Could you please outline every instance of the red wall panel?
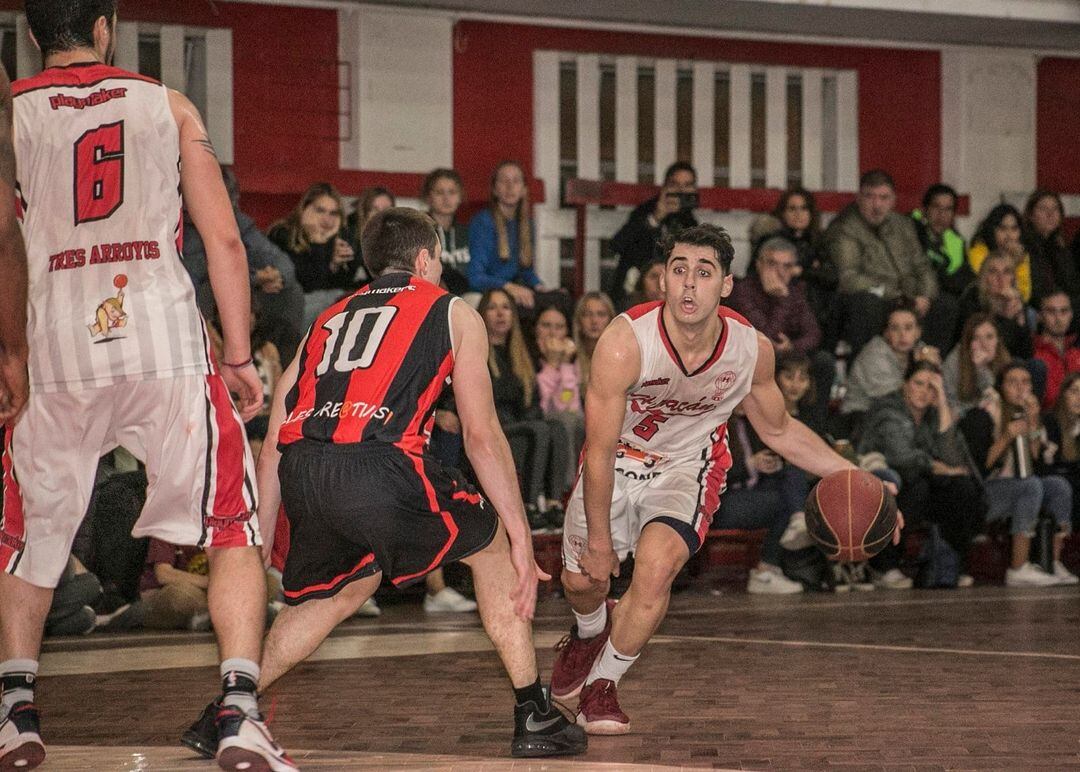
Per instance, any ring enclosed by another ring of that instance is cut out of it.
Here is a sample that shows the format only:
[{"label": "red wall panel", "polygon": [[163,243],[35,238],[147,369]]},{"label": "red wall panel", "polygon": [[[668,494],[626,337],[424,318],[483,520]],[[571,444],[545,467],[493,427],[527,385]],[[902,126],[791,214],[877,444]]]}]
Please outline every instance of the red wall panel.
[{"label": "red wall panel", "polygon": [[940,54],[934,51],[814,45],[645,34],[462,21],[455,26],[454,52],[454,162],[465,178],[471,199],[484,195],[490,170],[502,158],[517,158],[531,171],[533,122],[532,57],[535,49],[756,63],[859,70],[860,165],[863,170],[881,166],[892,173],[900,190],[914,195],[940,177]]},{"label": "red wall panel", "polygon": [[1065,193],[1080,194],[1080,59],[1045,58],[1037,66],[1037,186]]}]

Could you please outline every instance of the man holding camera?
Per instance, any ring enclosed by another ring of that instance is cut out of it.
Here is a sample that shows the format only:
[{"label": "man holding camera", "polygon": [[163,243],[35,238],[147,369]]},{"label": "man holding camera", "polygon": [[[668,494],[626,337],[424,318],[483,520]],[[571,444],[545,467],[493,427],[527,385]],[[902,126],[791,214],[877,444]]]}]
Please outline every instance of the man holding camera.
[{"label": "man holding camera", "polygon": [[692,211],[698,206],[696,170],[688,162],[678,161],[667,168],[660,193],[637,207],[631,214],[625,225],[616,233],[611,242],[612,249],[620,258],[608,292],[615,306],[620,309],[626,305],[628,296],[640,273],[658,255],[658,244],[666,236],[698,224]]}]

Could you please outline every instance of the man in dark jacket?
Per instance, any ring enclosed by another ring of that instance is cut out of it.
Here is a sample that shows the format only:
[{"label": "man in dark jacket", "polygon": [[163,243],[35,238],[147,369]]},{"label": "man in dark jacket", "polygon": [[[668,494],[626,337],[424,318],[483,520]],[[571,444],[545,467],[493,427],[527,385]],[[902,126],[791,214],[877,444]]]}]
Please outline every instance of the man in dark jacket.
[{"label": "man in dark jacket", "polygon": [[[304,301],[302,289],[297,281],[295,267],[289,257],[264,235],[249,216],[238,210],[239,190],[235,176],[228,167],[223,167],[223,175],[247,257],[253,297],[263,321],[271,332],[270,339],[278,349],[283,362],[291,361],[303,335],[301,328]],[[183,241],[184,264],[195,287],[197,304],[206,319],[214,318],[216,311],[203,242],[197,230],[185,211]]]},{"label": "man in dark jacket", "polygon": [[611,248],[620,257],[608,293],[617,308],[624,308],[629,290],[625,287],[631,269],[641,272],[658,255],[658,244],[663,237],[697,224],[693,211],[697,199],[696,170],[687,162],[676,162],[666,169],[663,186],[659,194],[640,205],[632,212],[628,220],[612,239]]}]

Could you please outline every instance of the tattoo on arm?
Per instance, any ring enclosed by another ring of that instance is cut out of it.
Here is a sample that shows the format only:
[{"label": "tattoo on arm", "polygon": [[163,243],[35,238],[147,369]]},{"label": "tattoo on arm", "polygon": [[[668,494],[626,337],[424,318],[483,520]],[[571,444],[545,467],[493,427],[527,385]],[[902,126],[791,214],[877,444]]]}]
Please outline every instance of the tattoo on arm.
[{"label": "tattoo on arm", "polygon": [[217,157],[216,152],[210,139],[204,136],[194,140],[193,141],[200,146],[216,159]]}]

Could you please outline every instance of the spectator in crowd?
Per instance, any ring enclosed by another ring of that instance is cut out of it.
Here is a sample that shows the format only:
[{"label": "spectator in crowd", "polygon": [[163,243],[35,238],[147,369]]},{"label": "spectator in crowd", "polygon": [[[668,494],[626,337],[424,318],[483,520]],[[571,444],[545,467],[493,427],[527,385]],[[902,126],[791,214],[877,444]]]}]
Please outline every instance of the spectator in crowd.
[{"label": "spectator in crowd", "polygon": [[527,187],[523,167],[515,161],[504,161],[497,166],[492,175],[489,207],[476,214],[468,227],[468,241],[471,255],[467,272],[471,291],[480,292],[502,288],[522,309],[532,309],[536,303],[535,292],[546,290],[533,268],[535,248]]},{"label": "spectator in crowd", "polygon": [[991,209],[973,237],[969,253],[969,263],[978,274],[987,256],[995,252],[1005,256],[1011,260],[1016,279],[1016,287],[1024,304],[1037,300],[1053,288],[1054,281],[1052,271],[1042,264],[1033,265],[1025,241],[1020,212],[1010,204],[1000,204]]},{"label": "spectator in crowd", "polygon": [[980,264],[977,282],[966,290],[960,301],[960,317],[964,322],[973,313],[981,311],[991,314],[1002,342],[1013,358],[1029,359],[1034,355],[1033,336],[1036,313],[1025,304],[1017,282],[1014,259],[1003,253],[995,252],[986,256]]},{"label": "spectator in crowd", "polygon": [[921,327],[915,304],[905,298],[897,298],[890,306],[882,332],[867,343],[855,359],[848,374],[846,395],[840,409],[843,414],[858,414],[869,410],[874,400],[900,390],[904,380],[904,375],[913,360],[928,361],[940,368],[941,358],[938,348],[923,343]]},{"label": "spectator in crowd", "polygon": [[953,188],[943,183],[936,183],[928,188],[922,199],[922,208],[911,213],[920,242],[936,272],[939,290],[958,299],[963,292],[976,278],[967,260],[967,250],[964,239],[955,229],[956,208],[959,196]]},{"label": "spectator in crowd", "polygon": [[796,246],[799,270],[793,275],[793,280],[804,285],[807,298],[825,338],[829,340],[835,313],[835,299],[838,281],[838,272],[835,264],[827,258],[822,248],[822,232],[819,213],[812,193],[800,187],[785,190],[771,214],[757,218],[751,226],[750,239],[756,253],[759,246],[772,236],[781,236]]},{"label": "spectator in crowd", "polygon": [[958,420],[969,410],[982,405],[993,392],[996,372],[1010,360],[1009,354],[1002,343],[993,319],[989,314],[980,311],[971,315],[965,322],[960,340],[946,358],[942,367],[944,384],[950,407]]},{"label": "spectator in crowd", "polygon": [[803,509],[808,490],[805,474],[782,459],[759,439],[739,407],[728,421],[728,443],[732,465],[727,474],[727,488],[711,524],[712,528],[746,530],[766,529],[759,563],[751,570],[746,589],[751,594],[795,594],[803,591],[803,585],[786,577],[780,567],[782,550],[780,540],[794,513]]},{"label": "spectator in crowd", "polygon": [[[1060,558],[1065,538],[1071,531],[1072,491],[1066,479],[1056,475],[1031,474],[1028,468],[1043,455],[1047,434],[1041,420],[1039,403],[1032,390],[1032,379],[1024,362],[1014,359],[998,372],[996,380],[997,399],[990,402],[985,409],[972,409],[962,419],[961,426],[972,455],[983,474],[988,503],[987,522],[1010,519],[1011,558],[1005,581],[1008,586],[1049,586],[1057,584],[1075,584],[1078,580],[1062,564]],[[1059,529],[1053,540],[1054,571],[1049,574],[1029,561],[1032,538],[1041,512],[1049,513]]]},{"label": "spectator in crowd", "polygon": [[421,191],[421,197],[428,206],[428,212],[436,223],[442,245],[442,280],[449,292],[460,296],[469,291],[468,267],[470,260],[468,229],[464,224],[457,221],[456,214],[464,199],[464,187],[460,175],[454,169],[440,168],[432,171],[425,178]]},{"label": "spectator in crowd", "polygon": [[[904,373],[902,389],[875,401],[867,416],[859,446],[861,452],[877,451],[883,454],[889,467],[900,475],[898,506],[904,514],[908,529],[922,523],[937,523],[943,537],[959,556],[963,572],[973,538],[981,530],[983,519],[981,485],[969,463],[964,441],[948,404],[940,368],[934,361],[912,360]],[[899,550],[887,550],[893,562],[878,567],[886,571],[877,586],[911,587],[910,580],[905,581],[898,567]],[[973,579],[964,570],[958,586],[971,586]]]},{"label": "spectator in crowd", "polygon": [[576,358],[579,374],[579,389],[583,401],[589,379],[591,360],[597,342],[606,327],[615,318],[615,310],[611,299],[603,292],[591,291],[581,296],[576,305],[573,317],[573,336],[576,347]]},{"label": "spectator in crowd", "polygon": [[1040,474],[1057,474],[1068,480],[1073,492],[1073,530],[1080,526],[1080,439],[1080,371],[1067,375],[1062,384],[1054,410],[1044,418],[1047,435],[1047,443],[1040,464],[1036,464]]},{"label": "spectator in crowd", "polygon": [[[771,340],[776,354],[800,353],[812,357],[813,378],[816,383],[832,384],[836,364],[829,352],[817,350],[823,336],[806,297],[806,284],[794,280],[800,269],[796,245],[781,236],[771,236],[758,246],[753,269],[745,278],[736,280],[727,304],[745,317],[760,332]],[[815,420],[822,424],[826,418],[828,394],[824,389],[815,410]]]},{"label": "spectator in crowd", "polygon": [[666,267],[662,260],[652,260],[645,268],[640,275],[634,291],[628,298],[628,308],[643,303],[662,301],[664,297],[661,282]]},{"label": "spectator in crowd", "polygon": [[283,370],[282,359],[277,348],[269,337],[265,319],[262,315],[257,298],[253,297],[251,319],[251,349],[253,362],[263,387],[264,401],[260,412],[245,424],[252,455],[258,457],[268,428],[270,411],[274,390]]},{"label": "spectator in crowd", "polygon": [[[46,636],[73,635],[85,635],[93,631],[99,622],[95,609],[101,602],[103,591],[101,582],[72,554],[57,585],[45,622],[44,631]],[[126,611],[126,607],[122,607],[119,613]]]},{"label": "spectator in crowd", "polygon": [[208,603],[208,561],[205,551],[198,547],[179,547],[151,537],[147,553],[146,568],[140,587],[140,601],[132,607],[141,606],[139,620],[144,628],[161,630],[184,629],[205,631],[210,629],[210,617]]},{"label": "spectator in crowd", "polygon": [[659,193],[634,209],[627,221],[611,240],[611,248],[619,257],[608,293],[615,305],[620,309],[625,307],[628,293],[637,280],[635,272],[640,273],[659,255],[658,243],[667,235],[697,224],[693,211],[697,204],[697,175],[692,165],[679,161],[668,167]]},{"label": "spectator in crowd", "polygon": [[493,288],[483,294],[478,309],[484,319],[490,343],[489,364],[495,408],[520,474],[523,500],[533,530],[543,530],[562,523],[561,499],[568,486],[571,461],[567,451],[569,444],[563,424],[557,419],[545,419],[539,409],[539,396],[535,372],[517,316],[517,306],[507,291]]},{"label": "spectator in crowd", "polygon": [[[301,327],[304,303],[303,290],[297,280],[295,266],[288,256],[259,230],[253,219],[239,209],[240,188],[231,167],[223,166],[222,173],[247,257],[253,297],[258,299],[271,338],[280,351],[291,359],[304,333]],[[196,292],[196,300],[205,319],[217,318],[217,309],[211,288],[205,248],[201,237],[185,209],[183,239],[184,265],[191,276]]]},{"label": "spectator in crowd", "polygon": [[342,207],[340,195],[330,183],[317,183],[308,188],[290,215],[271,226],[267,236],[290,257],[295,266],[297,278],[304,292],[304,313],[300,328],[307,330],[321,311],[354,286],[352,281],[357,262],[352,248],[342,236]]},{"label": "spectator in crowd", "polygon": [[354,262],[355,268],[352,280],[353,286],[359,286],[370,280],[362,258],[361,239],[364,227],[374,214],[396,205],[396,199],[390,190],[381,186],[373,186],[363,190],[355,202],[354,208],[347,221],[343,237],[353,249],[356,256]]},{"label": "spectator in crowd", "polygon": [[825,234],[828,253],[839,270],[839,290],[842,300],[842,335],[856,354],[883,326],[890,302],[901,296],[911,297],[928,342],[942,349],[950,348],[956,322],[956,303],[947,295],[939,296],[935,271],[920,243],[911,219],[894,211],[896,200],[895,186],[891,177],[884,171],[873,169],[862,176],[856,201],[843,210],[830,224]]},{"label": "spectator in crowd", "polygon": [[[540,312],[534,329],[538,356],[537,386],[541,411],[546,418],[558,420],[563,424],[569,445],[567,449],[568,458],[577,459],[584,442],[584,420],[583,405],[580,392],[580,376],[575,362],[576,346],[569,334],[569,325],[566,317],[559,308],[552,306]],[[572,485],[572,479],[567,479],[567,489]],[[572,475],[572,465],[568,472]]]},{"label": "spectator in crowd", "polygon": [[1080,370],[1080,347],[1077,343],[1077,335],[1069,332],[1072,326],[1073,311],[1070,299],[1064,290],[1055,290],[1041,297],[1039,319],[1042,332],[1034,337],[1034,357],[1046,365],[1045,387],[1042,400],[1043,411],[1051,411],[1057,401],[1059,392],[1066,375]]},{"label": "spectator in crowd", "polygon": [[[1022,227],[1026,235],[1033,273],[1051,278],[1053,288],[1066,292],[1073,299],[1080,299],[1080,271],[1074,262],[1063,237],[1064,211],[1063,202],[1057,193],[1042,188],[1033,192],[1027,200],[1024,210]],[[1034,300],[1041,300],[1041,293]]]}]

